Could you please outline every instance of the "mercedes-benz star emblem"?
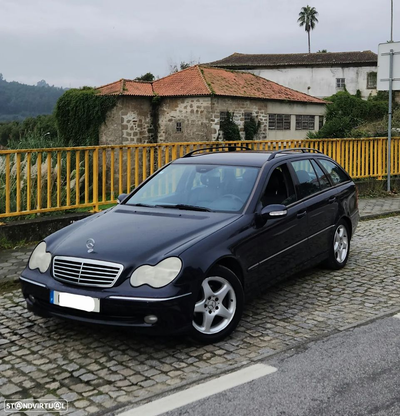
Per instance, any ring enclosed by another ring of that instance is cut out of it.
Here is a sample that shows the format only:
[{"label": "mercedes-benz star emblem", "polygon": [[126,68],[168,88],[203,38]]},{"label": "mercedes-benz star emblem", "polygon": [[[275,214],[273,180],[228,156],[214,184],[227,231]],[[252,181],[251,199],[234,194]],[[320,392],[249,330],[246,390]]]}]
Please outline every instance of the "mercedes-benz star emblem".
[{"label": "mercedes-benz star emblem", "polygon": [[88,253],[90,253],[94,251],[95,241],[94,239],[90,238],[89,238],[86,243],[86,246],[88,250]]}]

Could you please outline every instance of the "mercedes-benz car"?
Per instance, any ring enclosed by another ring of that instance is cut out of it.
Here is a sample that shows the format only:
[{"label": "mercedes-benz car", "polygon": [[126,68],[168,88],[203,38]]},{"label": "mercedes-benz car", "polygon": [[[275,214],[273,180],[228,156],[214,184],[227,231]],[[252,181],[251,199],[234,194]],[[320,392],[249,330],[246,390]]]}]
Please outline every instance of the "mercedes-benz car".
[{"label": "mercedes-benz car", "polygon": [[298,149],[269,152],[215,150],[211,152],[195,151],[164,166],[129,194],[118,196],[119,205],[74,223],[47,237],[36,246],[20,279],[28,309],[41,316],[64,318],[83,322],[129,327],[157,334],[188,332],[196,340],[207,343],[219,341],[232,332],[241,318],[245,300],[262,291],[289,275],[322,262],[329,268],[338,269],[344,267],[349,257],[350,243],[359,219],[356,187],[349,175],[332,159],[312,149]]}]

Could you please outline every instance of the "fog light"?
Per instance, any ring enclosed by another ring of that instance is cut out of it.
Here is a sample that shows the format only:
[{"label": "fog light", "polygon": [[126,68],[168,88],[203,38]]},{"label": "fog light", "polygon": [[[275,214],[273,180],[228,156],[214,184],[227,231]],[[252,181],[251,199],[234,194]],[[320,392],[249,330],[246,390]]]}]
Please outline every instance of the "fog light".
[{"label": "fog light", "polygon": [[154,315],[146,315],[144,319],[145,323],[150,324],[154,324],[158,321],[158,317]]},{"label": "fog light", "polygon": [[34,303],[35,303],[35,299],[33,295],[29,295],[28,297],[31,302]]}]

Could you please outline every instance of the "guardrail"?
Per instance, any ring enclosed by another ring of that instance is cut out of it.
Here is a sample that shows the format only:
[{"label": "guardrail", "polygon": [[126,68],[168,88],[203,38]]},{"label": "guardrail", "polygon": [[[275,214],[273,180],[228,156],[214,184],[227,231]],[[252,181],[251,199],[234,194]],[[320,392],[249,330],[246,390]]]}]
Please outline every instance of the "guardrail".
[{"label": "guardrail", "polygon": [[[95,211],[100,210],[102,206],[115,203],[119,194],[129,192],[163,165],[193,150],[232,144],[247,146],[254,150],[264,150],[268,151],[301,147],[315,148],[330,156],[345,168],[353,178],[375,177],[380,179],[387,174],[387,139],[383,138],[359,139],[289,140],[275,141],[201,142],[170,143],[106,146],[74,147],[38,149],[0,150],[0,218],[91,207]],[[399,158],[400,138],[392,138],[391,161],[391,175],[400,174],[400,163]]]}]

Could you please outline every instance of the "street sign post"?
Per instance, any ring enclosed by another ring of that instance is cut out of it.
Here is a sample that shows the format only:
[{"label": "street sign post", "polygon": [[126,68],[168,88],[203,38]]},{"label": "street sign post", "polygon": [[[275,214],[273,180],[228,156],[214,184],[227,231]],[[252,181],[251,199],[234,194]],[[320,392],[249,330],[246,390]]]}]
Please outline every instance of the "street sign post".
[{"label": "street sign post", "polygon": [[393,90],[400,90],[400,42],[390,42],[379,44],[378,49],[378,62],[377,85],[377,91],[389,91],[388,127],[388,144],[387,167],[388,176],[387,181],[387,191],[391,190],[390,184],[391,166],[391,141],[392,119],[392,95]]}]

